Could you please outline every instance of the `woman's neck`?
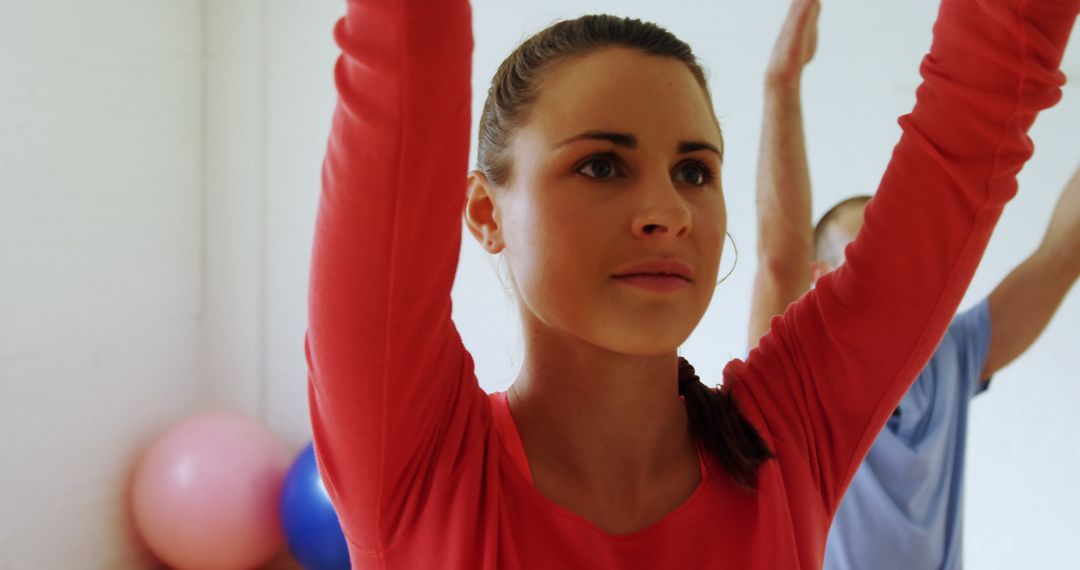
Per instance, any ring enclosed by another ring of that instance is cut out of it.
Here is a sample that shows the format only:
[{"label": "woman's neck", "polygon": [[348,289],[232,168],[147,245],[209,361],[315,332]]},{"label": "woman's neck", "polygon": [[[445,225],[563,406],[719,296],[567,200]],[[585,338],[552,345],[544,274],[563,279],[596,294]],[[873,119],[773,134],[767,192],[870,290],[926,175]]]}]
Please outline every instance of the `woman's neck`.
[{"label": "woman's neck", "polygon": [[675,353],[644,357],[621,355],[561,334],[532,334],[526,333],[526,362],[509,393],[510,405],[538,488],[547,485],[546,494],[560,503],[574,503],[576,495],[636,512],[677,505],[693,489],[700,478],[696,449],[689,434],[685,408],[678,394],[677,377],[678,367]]}]

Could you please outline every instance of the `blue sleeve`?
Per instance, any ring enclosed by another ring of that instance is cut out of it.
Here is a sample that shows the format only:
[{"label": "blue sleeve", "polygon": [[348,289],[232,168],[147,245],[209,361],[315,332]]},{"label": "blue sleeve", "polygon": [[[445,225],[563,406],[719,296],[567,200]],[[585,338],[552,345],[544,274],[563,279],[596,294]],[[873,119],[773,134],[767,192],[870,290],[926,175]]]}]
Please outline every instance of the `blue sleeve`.
[{"label": "blue sleeve", "polygon": [[985,391],[989,386],[989,380],[982,382],[981,378],[989,349],[991,333],[991,323],[988,300],[984,299],[976,305],[955,317],[946,335],[957,352],[956,356],[959,367],[958,381],[963,383],[963,393],[971,398]]}]

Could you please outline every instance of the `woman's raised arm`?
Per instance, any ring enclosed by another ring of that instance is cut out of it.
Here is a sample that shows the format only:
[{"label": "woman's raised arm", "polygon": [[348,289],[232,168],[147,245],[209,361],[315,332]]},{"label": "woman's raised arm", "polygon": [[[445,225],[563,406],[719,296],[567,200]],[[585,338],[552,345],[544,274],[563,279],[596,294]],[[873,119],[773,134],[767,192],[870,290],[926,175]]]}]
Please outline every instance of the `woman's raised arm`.
[{"label": "woman's raised arm", "polygon": [[458,260],[468,155],[470,123],[471,13],[466,0],[350,0],[334,34],[342,52],[335,69],[338,101],[323,170],[323,184],[314,239],[307,344],[311,411],[316,448],[324,478],[352,545],[373,550],[386,549],[422,509],[426,498],[440,489],[476,446],[490,414],[452,321],[450,292]]},{"label": "woman's raised arm", "polygon": [[1058,69],[1080,4],[1080,0],[943,0],[934,30],[934,42],[920,69],[923,77],[914,111],[900,120],[903,132],[876,196],[866,208],[864,228],[847,250],[844,265],[818,281],[814,289],[772,322],[771,329],[744,365],[737,363],[727,371],[736,395],[751,418],[770,435],[783,462],[783,451],[794,453],[817,482],[824,507],[831,513],[874,438],[936,348],[966,290],[1003,207],[1017,190],[1016,175],[1033,151],[1027,132],[1038,112],[1058,102],[1064,78]]}]

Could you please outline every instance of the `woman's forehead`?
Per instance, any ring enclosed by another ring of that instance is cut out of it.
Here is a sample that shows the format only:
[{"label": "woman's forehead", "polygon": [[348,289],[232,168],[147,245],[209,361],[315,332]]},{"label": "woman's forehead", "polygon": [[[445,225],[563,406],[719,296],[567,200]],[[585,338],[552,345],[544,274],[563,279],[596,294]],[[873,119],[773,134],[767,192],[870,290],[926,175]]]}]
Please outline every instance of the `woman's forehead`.
[{"label": "woman's forehead", "polygon": [[548,144],[555,144],[588,131],[623,133],[633,136],[641,145],[670,144],[676,139],[699,140],[719,147],[722,143],[705,91],[686,64],[673,58],[648,55],[635,50],[620,48],[610,48],[558,64],[544,79],[529,122]]}]

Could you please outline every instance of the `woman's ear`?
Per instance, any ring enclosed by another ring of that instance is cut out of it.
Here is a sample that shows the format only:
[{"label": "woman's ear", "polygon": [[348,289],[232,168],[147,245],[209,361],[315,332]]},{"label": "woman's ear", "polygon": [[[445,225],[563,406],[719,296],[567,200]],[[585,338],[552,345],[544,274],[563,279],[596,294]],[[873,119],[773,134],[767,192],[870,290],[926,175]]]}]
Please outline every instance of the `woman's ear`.
[{"label": "woman's ear", "polygon": [[475,170],[469,173],[467,199],[464,215],[469,231],[485,250],[493,254],[501,252],[505,247],[501,227],[501,215],[497,204],[493,186],[482,172]]}]

